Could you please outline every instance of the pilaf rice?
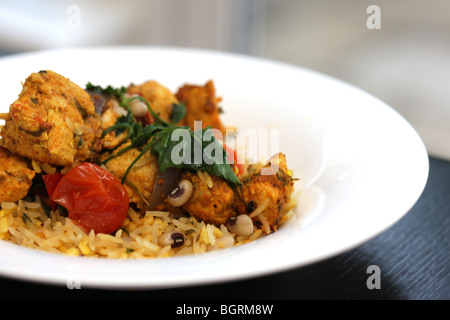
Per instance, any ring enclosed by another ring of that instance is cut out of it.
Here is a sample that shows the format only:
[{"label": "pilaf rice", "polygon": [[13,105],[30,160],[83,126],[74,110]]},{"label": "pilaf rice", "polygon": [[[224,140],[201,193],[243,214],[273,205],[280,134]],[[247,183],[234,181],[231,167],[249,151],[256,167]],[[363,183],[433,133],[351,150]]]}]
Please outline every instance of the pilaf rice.
[{"label": "pilaf rice", "polygon": [[[113,234],[94,233],[92,229],[88,234],[58,210],[50,211],[43,204],[37,195],[34,199],[26,198],[15,203],[11,202],[2,202],[0,213],[0,239],[8,241],[26,247],[57,253],[62,253],[73,256],[79,256],[113,258],[151,258],[166,257],[204,253],[213,250],[241,245],[257,239],[265,235],[262,229],[254,227],[253,233],[246,237],[234,235],[222,224],[220,228],[188,216],[176,216],[172,213],[161,211],[149,211],[142,215],[130,208],[126,219],[120,228]],[[286,206],[280,225],[294,217],[293,208],[296,204],[294,198]],[[172,233],[182,234],[183,242],[177,246],[163,241],[165,235]]]}]

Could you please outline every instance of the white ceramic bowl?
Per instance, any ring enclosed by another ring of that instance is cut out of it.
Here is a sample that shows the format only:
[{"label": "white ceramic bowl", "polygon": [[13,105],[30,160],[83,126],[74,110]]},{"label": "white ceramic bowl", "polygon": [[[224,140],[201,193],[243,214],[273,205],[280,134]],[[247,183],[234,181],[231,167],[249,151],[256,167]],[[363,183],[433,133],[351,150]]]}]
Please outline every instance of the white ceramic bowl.
[{"label": "white ceramic bowl", "polygon": [[0,275],[16,278],[63,285],[76,281],[82,287],[125,288],[162,288],[236,280],[273,273],[308,264],[333,256],[355,247],[383,232],[406,214],[420,196],[428,177],[428,157],[422,141],[414,130],[398,113],[378,99],[354,87],[333,78],[308,70],[268,60],[216,52],[175,48],[132,47],[66,49],[29,53],[0,59],[0,112],[6,112],[21,90],[21,83],[30,73],[49,68],[83,87],[89,81],[95,84],[119,86],[154,79],[174,91],[184,83],[203,84],[210,79],[214,81],[218,95],[223,98],[223,120],[227,125],[254,129],[277,128],[279,132],[279,149],[286,154],[288,163],[300,180],[295,187],[302,191],[295,221],[269,236],[246,245],[196,256],[177,257],[164,259],[112,260],[94,258],[72,257],[29,249],[0,241]]}]

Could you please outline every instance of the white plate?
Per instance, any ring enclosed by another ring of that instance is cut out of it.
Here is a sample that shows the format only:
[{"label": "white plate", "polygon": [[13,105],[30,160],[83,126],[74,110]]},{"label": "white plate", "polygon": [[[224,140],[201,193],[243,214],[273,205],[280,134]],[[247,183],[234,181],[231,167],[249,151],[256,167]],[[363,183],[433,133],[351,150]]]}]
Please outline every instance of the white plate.
[{"label": "white plate", "polygon": [[95,84],[120,86],[155,79],[173,91],[185,83],[202,84],[210,79],[214,80],[218,95],[223,98],[224,122],[228,125],[255,129],[271,127],[280,129],[280,150],[286,153],[288,164],[301,180],[296,187],[303,190],[296,214],[296,221],[265,238],[242,246],[200,255],[164,259],[118,260],[72,257],[33,250],[0,241],[0,275],[27,280],[64,285],[74,283],[83,287],[122,288],[163,288],[228,281],[269,274],[312,263],[336,255],[359,245],[384,231],[405,215],[421,195],[428,176],[428,156],[422,141],[410,125],[395,111],[371,95],[338,80],[301,68],[256,58],[213,52],[172,48],[102,48],[68,49],[30,53],[0,59],[0,112],[6,112],[21,90],[21,83],[30,74],[46,68],[61,74],[83,87],[89,81]]}]

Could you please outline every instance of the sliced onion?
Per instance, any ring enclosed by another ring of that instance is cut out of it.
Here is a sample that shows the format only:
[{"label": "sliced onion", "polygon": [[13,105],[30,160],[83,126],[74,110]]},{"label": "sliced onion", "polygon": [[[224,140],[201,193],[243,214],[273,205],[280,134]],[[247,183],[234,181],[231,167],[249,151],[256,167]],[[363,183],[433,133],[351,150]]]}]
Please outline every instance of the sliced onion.
[{"label": "sliced onion", "polygon": [[178,184],[181,179],[181,170],[174,168],[168,168],[164,172],[158,171],[157,177],[154,186],[151,198],[150,197],[149,203],[145,211],[154,210],[156,209],[158,205],[162,204],[170,193]]},{"label": "sliced onion", "polygon": [[96,92],[88,90],[89,91],[85,91],[89,94],[94,105],[95,111],[95,113],[100,115],[102,113],[103,107],[104,106],[106,102],[106,98],[100,94]]}]

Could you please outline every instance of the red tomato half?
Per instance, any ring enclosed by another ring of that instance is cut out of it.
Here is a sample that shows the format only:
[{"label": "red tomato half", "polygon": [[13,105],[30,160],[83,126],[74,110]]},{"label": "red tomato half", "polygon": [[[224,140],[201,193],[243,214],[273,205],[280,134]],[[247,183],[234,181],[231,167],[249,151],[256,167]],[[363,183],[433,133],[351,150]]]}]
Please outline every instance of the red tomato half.
[{"label": "red tomato half", "polygon": [[61,179],[50,196],[53,201],[65,207],[68,211],[68,217],[87,231],[93,230],[97,233],[111,233],[117,230],[121,226],[127,215],[129,206],[129,199],[128,194],[123,185],[112,174],[96,165],[89,163],[84,163],[75,167],[65,175]]},{"label": "red tomato half", "polygon": [[235,150],[227,145],[224,145],[225,149],[227,153],[227,160],[231,165],[231,163],[236,165],[238,169],[240,175],[244,170],[244,164],[240,163],[241,158],[240,160],[238,157],[236,150]]},{"label": "red tomato half", "polygon": [[61,179],[62,179],[63,175],[59,173],[55,174],[42,175],[43,179],[43,180],[48,194],[50,198],[51,204],[52,210],[55,210],[57,206],[55,202],[51,200],[51,197],[53,193]]}]

